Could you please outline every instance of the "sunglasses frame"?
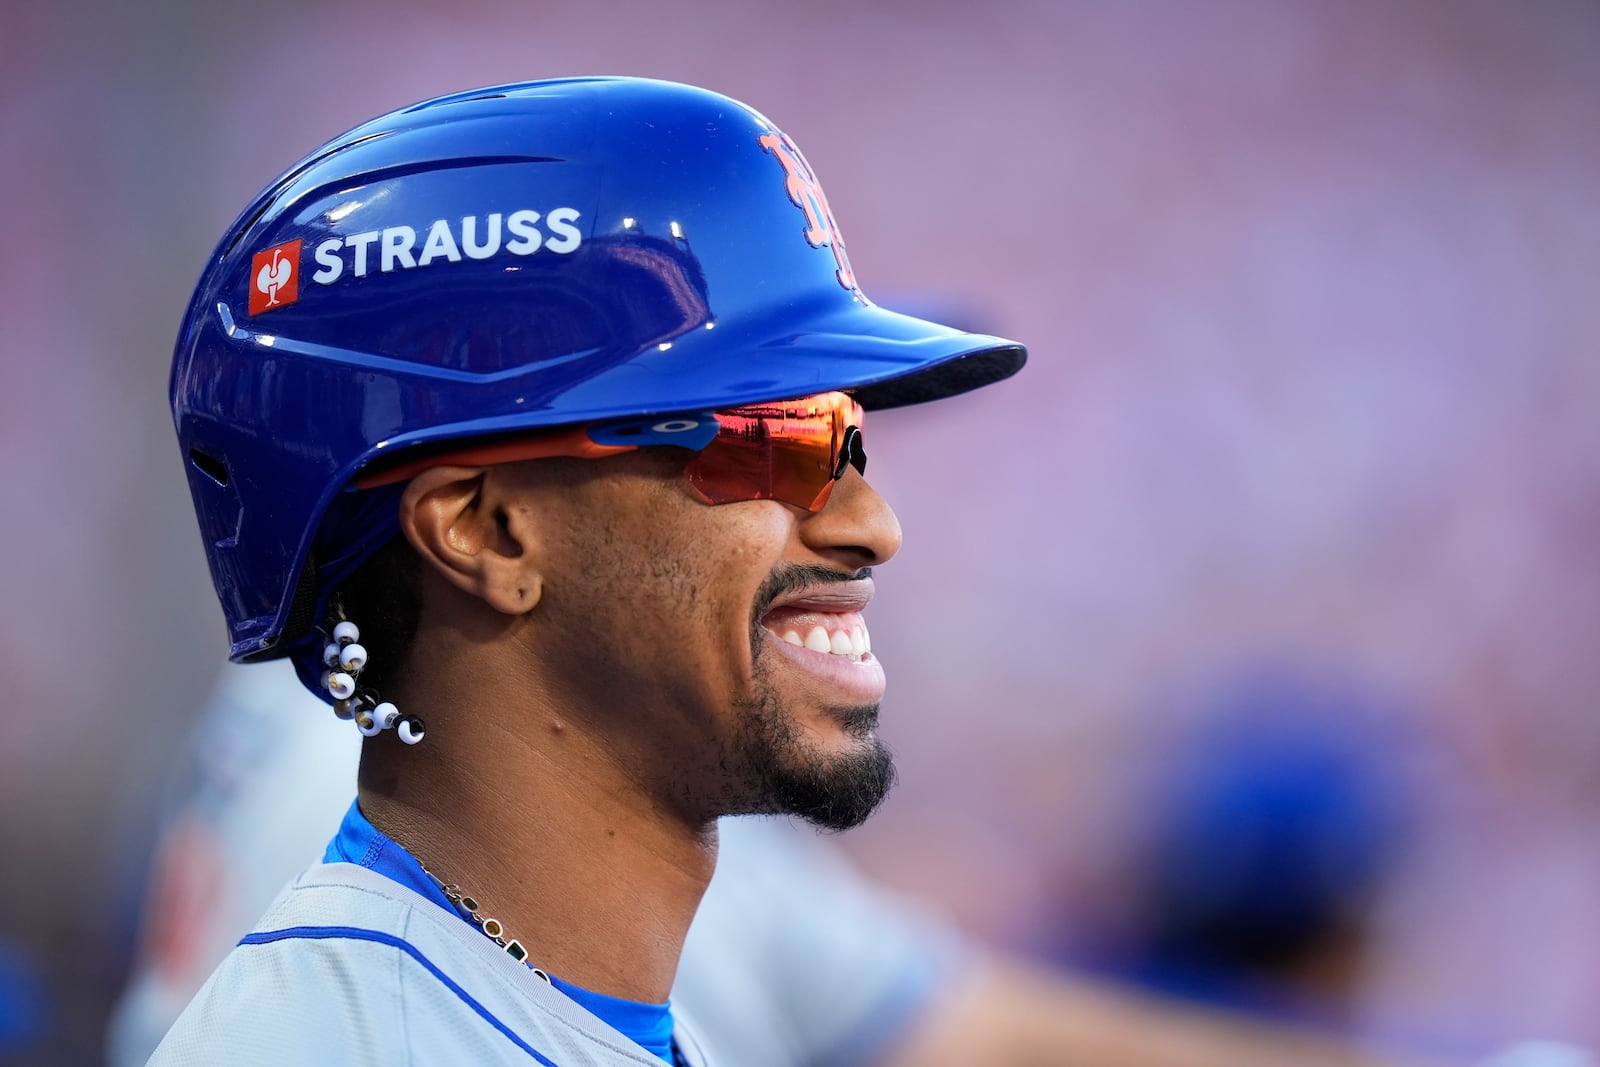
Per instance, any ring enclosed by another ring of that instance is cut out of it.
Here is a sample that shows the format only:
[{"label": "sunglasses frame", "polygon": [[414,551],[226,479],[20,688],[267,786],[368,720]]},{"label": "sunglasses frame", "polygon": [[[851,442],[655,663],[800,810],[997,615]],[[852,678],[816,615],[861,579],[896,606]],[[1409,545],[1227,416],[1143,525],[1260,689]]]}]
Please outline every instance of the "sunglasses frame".
[{"label": "sunglasses frame", "polygon": [[[695,452],[697,462],[724,431],[718,416],[768,420],[762,409],[798,407],[821,400],[848,394],[824,393],[783,401],[705,412],[583,424],[514,437],[477,441],[462,447],[379,467],[359,474],[351,483],[350,490],[373,489],[406,481],[426,470],[443,465],[486,466],[531,459],[560,457],[598,459],[654,446],[679,447]],[[867,462],[861,425],[865,414],[859,403],[850,398],[852,421],[844,427],[829,478],[809,503],[777,497],[769,491],[748,496],[711,497],[691,480],[690,487],[698,499],[710,505],[761,499],[778,499],[815,513],[825,505],[834,485],[852,465],[864,476]]]}]

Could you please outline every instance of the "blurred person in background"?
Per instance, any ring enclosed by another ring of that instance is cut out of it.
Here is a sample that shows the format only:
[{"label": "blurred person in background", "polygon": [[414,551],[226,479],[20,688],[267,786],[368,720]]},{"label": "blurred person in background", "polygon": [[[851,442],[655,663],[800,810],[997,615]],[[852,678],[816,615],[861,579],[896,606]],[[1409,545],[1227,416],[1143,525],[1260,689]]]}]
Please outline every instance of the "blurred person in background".
[{"label": "blurred person in background", "polygon": [[1226,674],[1223,681],[1189,689],[1162,718],[1175,724],[1138,771],[1131,793],[1120,913],[1080,933],[1080,945],[1066,956],[1110,971],[1161,994],[1342,1034],[1350,1032],[1374,929],[1373,910],[1402,850],[1414,800],[1403,791],[1415,745],[1409,727],[1417,718],[1336,669],[1270,663]]},{"label": "blurred person in background", "polygon": [[[1363,1040],[1425,1058],[1459,1062],[1467,1058],[1458,1036],[1416,1020],[1400,1021],[1374,1035],[1361,1013],[1381,934],[1378,907],[1415,837],[1419,798],[1415,789],[1430,717],[1378,685],[1335,666],[1267,657],[1242,668],[1217,670],[1204,683],[1182,686],[1155,715],[1170,728],[1149,740],[1147,757],[1128,769],[1114,887],[1076,920],[1055,957],[1061,963],[1167,999],[1340,1040]],[[1564,1041],[1517,1041],[1483,1061],[1485,1067],[1591,1067],[1592,1054]]]}]

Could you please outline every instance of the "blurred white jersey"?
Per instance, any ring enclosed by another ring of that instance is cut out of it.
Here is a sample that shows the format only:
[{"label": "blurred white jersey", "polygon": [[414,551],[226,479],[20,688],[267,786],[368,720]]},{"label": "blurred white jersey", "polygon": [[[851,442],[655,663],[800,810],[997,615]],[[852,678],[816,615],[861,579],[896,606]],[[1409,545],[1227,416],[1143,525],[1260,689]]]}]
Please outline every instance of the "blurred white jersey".
[{"label": "blurred white jersey", "polygon": [[[946,927],[918,913],[914,904],[872,886],[811,829],[782,819],[722,819],[718,868],[688,937],[673,994],[674,1012],[691,1019],[710,1062],[778,1067],[851,1067],[871,1063],[892,1047],[957,973],[963,946]],[[361,735],[301,687],[287,663],[227,668],[200,725],[184,797],[163,833],[145,913],[140,963],[110,1025],[109,1062],[115,1067],[142,1064],[212,972],[290,880],[319,858],[354,796]]]}]

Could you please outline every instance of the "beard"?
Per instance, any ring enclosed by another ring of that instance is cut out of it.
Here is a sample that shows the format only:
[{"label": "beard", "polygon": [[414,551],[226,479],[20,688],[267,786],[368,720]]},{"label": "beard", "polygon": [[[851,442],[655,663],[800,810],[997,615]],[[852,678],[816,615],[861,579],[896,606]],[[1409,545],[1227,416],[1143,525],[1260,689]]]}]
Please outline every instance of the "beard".
[{"label": "beard", "polygon": [[844,754],[820,753],[801,736],[792,716],[776,696],[769,693],[759,699],[743,703],[744,725],[735,741],[738,761],[752,773],[754,789],[749,814],[793,814],[819,827],[839,832],[859,825],[879,806],[896,779],[891,750],[871,732],[877,721],[877,705],[846,709],[843,714],[847,734],[862,741],[862,748]]},{"label": "beard", "polygon": [[839,573],[820,568],[785,568],[771,576],[758,597],[751,635],[754,695],[735,702],[742,712],[740,729],[733,740],[735,764],[745,768],[751,793],[745,814],[791,814],[827,830],[840,831],[858,826],[880,805],[896,779],[892,753],[874,733],[878,720],[878,704],[834,709],[846,735],[860,743],[845,754],[821,751],[804,737],[794,717],[770,681],[765,644],[758,621],[783,591],[810,581],[840,579]]}]

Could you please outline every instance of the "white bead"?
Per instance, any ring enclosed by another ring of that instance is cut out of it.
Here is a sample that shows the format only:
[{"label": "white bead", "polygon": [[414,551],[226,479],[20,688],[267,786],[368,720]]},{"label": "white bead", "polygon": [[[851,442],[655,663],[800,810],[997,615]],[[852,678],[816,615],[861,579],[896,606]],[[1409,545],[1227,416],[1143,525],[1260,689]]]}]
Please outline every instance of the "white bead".
[{"label": "white bead", "polygon": [[333,631],[334,640],[342,645],[358,641],[360,637],[360,630],[353,622],[343,621],[336,625]]},{"label": "white bead", "polygon": [[394,726],[399,716],[397,706],[390,702],[384,702],[377,705],[373,712],[373,716],[379,723],[381,729],[388,729]]},{"label": "white bead", "polygon": [[383,728],[375,717],[366,712],[360,712],[355,717],[358,729],[363,736],[372,737],[382,732]]},{"label": "white bead", "polygon": [[413,745],[421,741],[424,735],[424,728],[421,719],[409,716],[399,720],[397,731],[399,738],[408,745]]},{"label": "white bead", "polygon": [[355,681],[349,674],[342,672],[331,672],[327,681],[327,687],[332,696],[339,700],[349,699],[355,692]]},{"label": "white bead", "polygon": [[355,672],[360,670],[366,665],[368,657],[364,646],[358,643],[350,643],[337,652],[340,665],[347,671]]},{"label": "white bead", "polygon": [[331,668],[336,666],[339,661],[339,646],[334,643],[330,643],[325,646],[323,657],[324,666]]}]

